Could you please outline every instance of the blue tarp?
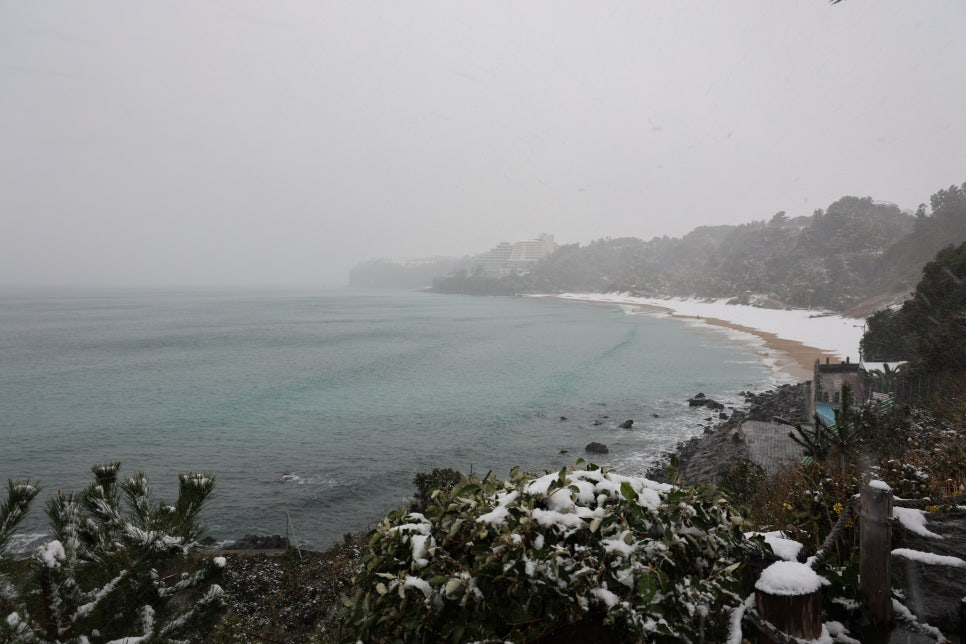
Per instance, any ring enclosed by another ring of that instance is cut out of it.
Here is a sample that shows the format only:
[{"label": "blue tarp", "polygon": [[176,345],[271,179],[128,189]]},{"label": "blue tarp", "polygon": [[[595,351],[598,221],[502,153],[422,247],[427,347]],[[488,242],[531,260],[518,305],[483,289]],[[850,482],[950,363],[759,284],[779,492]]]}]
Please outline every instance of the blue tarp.
[{"label": "blue tarp", "polygon": [[830,403],[820,403],[816,402],[816,413],[822,421],[829,427],[835,426],[834,408],[838,407]]}]

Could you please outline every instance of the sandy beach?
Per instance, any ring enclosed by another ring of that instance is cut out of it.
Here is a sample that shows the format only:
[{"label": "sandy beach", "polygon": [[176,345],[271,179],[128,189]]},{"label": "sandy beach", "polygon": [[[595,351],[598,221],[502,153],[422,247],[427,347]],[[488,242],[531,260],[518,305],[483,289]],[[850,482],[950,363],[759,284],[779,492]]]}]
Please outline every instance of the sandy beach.
[{"label": "sandy beach", "polygon": [[762,339],[769,350],[775,352],[772,356],[775,361],[774,369],[780,374],[787,375],[789,380],[796,382],[800,382],[812,379],[815,360],[817,358],[824,362],[827,357],[835,361],[839,357],[833,352],[814,347],[808,346],[799,341],[780,337],[776,334],[733,323],[728,321],[716,318],[702,318],[704,322],[757,336]]},{"label": "sandy beach", "polygon": [[621,293],[568,293],[548,297],[565,300],[633,307],[630,312],[648,315],[664,315],[695,323],[711,325],[758,339],[762,344],[759,354],[781,379],[790,382],[811,380],[815,360],[843,361],[847,358],[858,360],[858,345],[863,329],[863,320],[845,317],[825,311],[794,309],[783,310],[758,308],[753,306],[729,304],[724,299],[700,300],[681,298],[644,298]]}]

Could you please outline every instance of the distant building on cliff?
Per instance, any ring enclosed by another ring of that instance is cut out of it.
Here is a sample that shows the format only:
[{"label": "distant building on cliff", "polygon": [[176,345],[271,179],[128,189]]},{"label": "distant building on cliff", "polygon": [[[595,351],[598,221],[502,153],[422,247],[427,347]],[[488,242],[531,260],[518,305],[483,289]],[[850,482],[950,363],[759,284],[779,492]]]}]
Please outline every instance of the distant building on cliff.
[{"label": "distant building on cliff", "polygon": [[503,270],[509,268],[509,261],[512,251],[513,245],[508,242],[501,242],[501,243],[480,257],[478,265],[482,267],[484,273],[490,276],[495,276],[500,275]]},{"label": "distant building on cliff", "polygon": [[486,275],[493,276],[500,276],[512,273],[527,273],[536,262],[557,250],[557,246],[552,235],[542,234],[535,239],[520,241],[512,243],[503,242],[481,256],[478,262]]}]

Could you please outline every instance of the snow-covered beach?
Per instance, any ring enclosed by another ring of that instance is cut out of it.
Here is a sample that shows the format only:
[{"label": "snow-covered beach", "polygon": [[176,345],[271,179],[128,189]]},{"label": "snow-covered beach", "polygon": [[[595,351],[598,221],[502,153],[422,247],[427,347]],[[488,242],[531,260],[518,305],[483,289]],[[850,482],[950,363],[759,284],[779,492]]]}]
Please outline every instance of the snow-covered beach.
[{"label": "snow-covered beach", "polygon": [[604,303],[630,307],[629,312],[650,315],[667,315],[697,324],[705,324],[735,334],[736,339],[760,343],[762,360],[770,365],[782,379],[798,381],[811,379],[814,360],[829,358],[835,361],[858,360],[859,352],[858,348],[864,329],[864,320],[846,317],[819,309],[775,309],[739,304],[729,304],[727,299],[657,298],[636,296],[626,293],[564,293],[545,297],[594,303]]}]

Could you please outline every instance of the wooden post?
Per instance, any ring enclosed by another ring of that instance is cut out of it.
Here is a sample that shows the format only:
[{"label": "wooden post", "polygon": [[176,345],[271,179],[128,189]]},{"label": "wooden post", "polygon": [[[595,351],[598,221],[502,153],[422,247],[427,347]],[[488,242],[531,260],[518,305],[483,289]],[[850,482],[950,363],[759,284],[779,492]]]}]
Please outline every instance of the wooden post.
[{"label": "wooden post", "polygon": [[[762,617],[772,624],[783,634],[809,640],[817,640],[821,635],[822,631],[821,608],[822,600],[820,591],[805,595],[793,596],[770,595],[759,591],[756,595],[756,606]],[[775,644],[773,640],[760,632],[759,641],[765,644]]]},{"label": "wooden post", "polygon": [[[764,571],[756,584],[756,607],[761,616],[783,634],[809,640],[819,639],[822,632],[821,608],[822,604],[821,593],[822,579],[809,567],[802,563],[782,561],[771,565]],[[769,644],[774,644],[773,640],[764,633],[759,632],[759,641]]]},{"label": "wooden post", "polygon": [[888,485],[880,481],[873,481],[862,488],[860,502],[860,589],[869,606],[869,617],[873,626],[886,628],[892,625],[891,571],[892,527],[889,521],[892,515],[893,495]]}]

